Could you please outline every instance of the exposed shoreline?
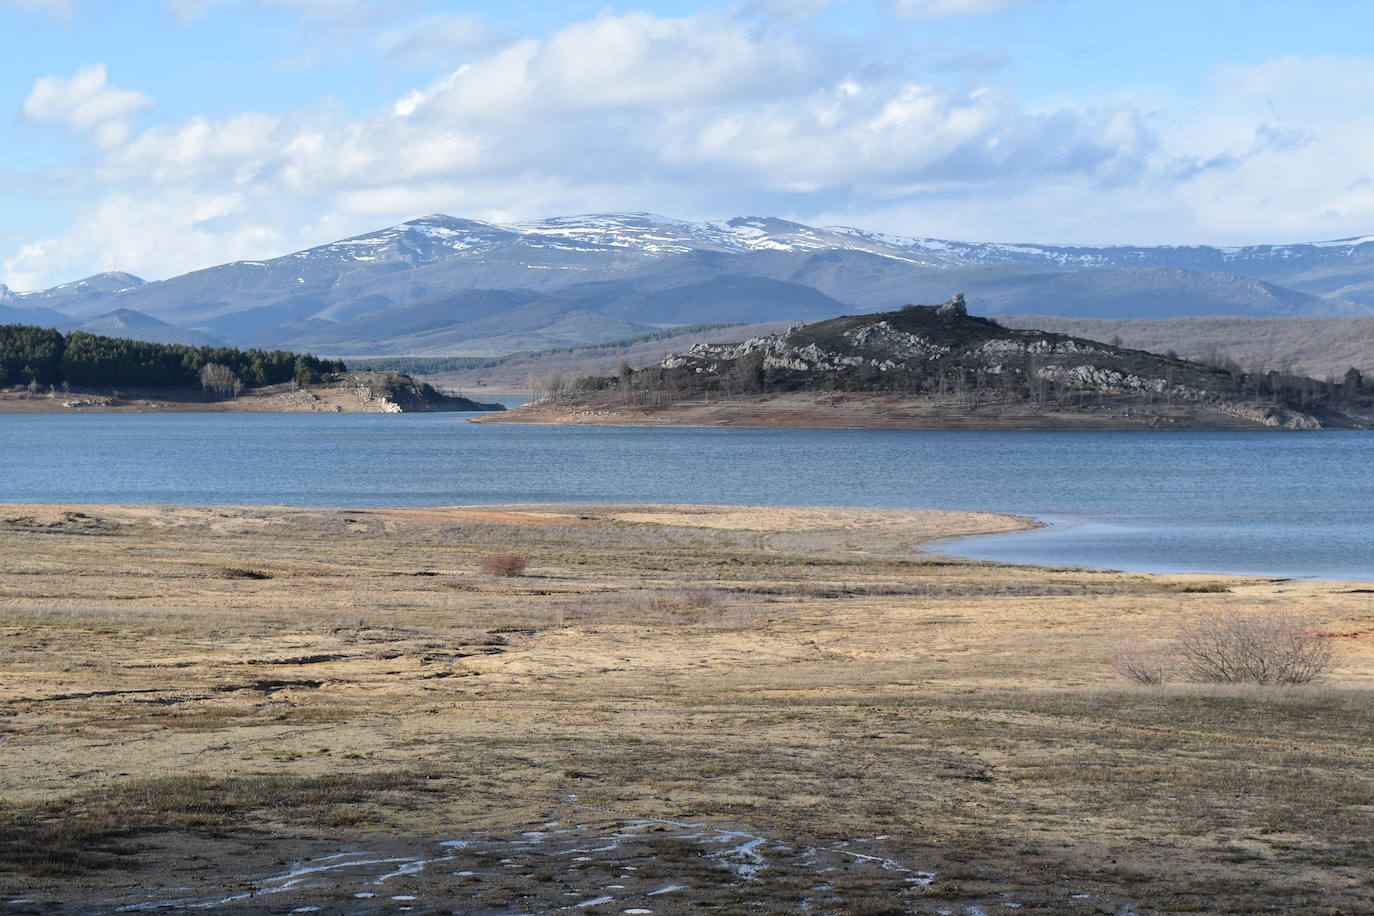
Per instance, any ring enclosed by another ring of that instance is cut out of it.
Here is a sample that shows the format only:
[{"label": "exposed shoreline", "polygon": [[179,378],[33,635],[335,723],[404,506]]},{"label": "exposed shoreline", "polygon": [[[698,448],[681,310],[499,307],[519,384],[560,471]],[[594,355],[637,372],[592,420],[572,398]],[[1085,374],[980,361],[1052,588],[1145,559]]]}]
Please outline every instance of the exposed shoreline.
[{"label": "exposed shoreline", "polygon": [[1062,523],[1026,514],[953,509],[883,508],[836,506],[742,505],[694,503],[539,503],[401,506],[342,506],[234,503],[46,503],[0,502],[0,527],[14,516],[32,520],[34,531],[50,526],[59,528],[77,518],[103,513],[141,522],[170,515],[203,516],[233,512],[322,513],[402,518],[412,520],[461,522],[465,520],[508,521],[518,518],[524,523],[559,524],[575,520],[588,511],[621,521],[640,524],[667,524],[725,530],[789,532],[808,531],[846,531],[886,537],[900,527],[907,532],[902,536],[915,552],[965,563],[1044,570],[1077,569],[1084,572],[1172,578],[1257,580],[1374,585],[1374,579],[1263,571],[1155,570],[1116,563],[1100,565],[975,557],[943,545],[995,536],[1026,535],[1062,527]]},{"label": "exposed shoreline", "polygon": [[235,412],[291,413],[371,413],[464,412],[476,409],[491,409],[497,406],[439,394],[396,396],[397,392],[380,387],[341,382],[301,387],[285,384],[246,389],[234,398],[211,399],[198,389],[104,388],[30,395],[16,391],[0,392],[0,414],[152,413]]},{"label": "exposed shoreline", "polygon": [[525,524],[560,524],[581,521],[588,512],[630,524],[665,524],[719,530],[786,532],[811,531],[842,531],[887,537],[899,532],[914,545],[952,538],[1009,533],[1035,529],[1043,524],[1025,515],[942,509],[905,509],[823,506],[780,506],[662,503],[565,503],[501,504],[368,507],[269,504],[62,503],[0,502],[0,525],[41,531],[47,528],[79,530],[86,526],[82,519],[97,516],[132,522],[146,522],[168,517],[212,518],[221,513],[335,514],[404,519],[429,522],[519,522]]},{"label": "exposed shoreline", "polygon": [[692,402],[657,406],[628,405],[609,397],[576,401],[539,401],[470,420],[476,423],[626,427],[964,430],[1054,431],[1100,430],[1289,431],[1244,413],[1230,413],[1189,404],[1155,405],[1145,412],[1138,402],[1118,403],[1107,401],[1097,407],[1073,411],[1038,409],[1023,402],[981,404],[973,407],[933,399],[869,394],[794,393],[726,398],[694,398]]},{"label": "exposed shoreline", "polygon": [[[4,765],[0,776],[0,899],[23,898],[42,911],[175,908],[260,897],[276,911],[357,909],[359,900],[413,900],[415,908],[550,911],[591,899],[657,912],[737,906],[742,892],[792,912],[821,893],[827,912],[898,901],[912,911],[1007,908],[1073,913],[1224,909],[1360,910],[1374,853],[1365,841],[1368,794],[1374,652],[1367,587],[1235,577],[1165,576],[972,562],[917,549],[934,537],[1026,529],[1025,517],[947,511],[688,505],[515,505],[356,509],[232,506],[0,504],[0,649],[10,661],[0,687]],[[1115,674],[1117,651],[1166,637],[1196,615],[1273,606],[1312,616],[1335,654],[1329,682],[1316,690],[1180,683],[1144,689]],[[514,578],[484,571],[494,552],[529,561]],[[1267,837],[1262,854],[1238,857],[1233,836]]]}]

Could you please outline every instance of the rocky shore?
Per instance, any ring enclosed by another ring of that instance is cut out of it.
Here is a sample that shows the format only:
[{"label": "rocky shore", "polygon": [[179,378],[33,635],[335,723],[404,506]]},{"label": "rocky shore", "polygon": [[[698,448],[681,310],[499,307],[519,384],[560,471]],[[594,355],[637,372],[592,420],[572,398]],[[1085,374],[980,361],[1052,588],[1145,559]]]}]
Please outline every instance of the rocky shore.
[{"label": "rocky shore", "polygon": [[501,412],[505,407],[439,391],[428,384],[399,373],[362,371],[338,374],[317,385],[301,387],[287,384],[248,389],[233,398],[212,398],[200,390],[191,388],[30,392],[25,390],[0,391],[0,413],[174,412],[231,411],[249,412],[330,413]]}]

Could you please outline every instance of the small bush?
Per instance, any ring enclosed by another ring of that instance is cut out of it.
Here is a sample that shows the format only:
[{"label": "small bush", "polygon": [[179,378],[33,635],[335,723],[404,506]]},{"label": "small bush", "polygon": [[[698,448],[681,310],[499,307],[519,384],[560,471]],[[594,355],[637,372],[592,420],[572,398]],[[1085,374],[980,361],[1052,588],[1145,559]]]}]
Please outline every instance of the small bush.
[{"label": "small bush", "polygon": [[702,587],[688,587],[678,590],[676,597],[680,606],[700,611],[716,611],[726,604],[726,595],[719,590]]},{"label": "small bush", "polygon": [[732,602],[728,592],[707,587],[687,587],[678,589],[628,594],[624,600],[624,607],[642,622],[675,625],[742,626],[752,623],[760,614],[758,607],[751,603]]},{"label": "small bush", "polygon": [[1225,611],[1197,620],[1184,628],[1175,642],[1175,653],[1189,674],[1198,681],[1218,683],[1251,683],[1284,685],[1305,684],[1321,678],[1332,666],[1331,644],[1313,631],[1312,621],[1296,614],[1279,611]]},{"label": "small bush", "polygon": [[1244,611],[1228,610],[1198,618],[1180,630],[1176,638],[1166,642],[1144,643],[1123,648],[1113,659],[1113,668],[1119,676],[1140,684],[1153,685],[1162,684],[1177,670],[1195,681],[1206,683],[1250,683],[1264,685],[1294,685],[1310,683],[1323,677],[1333,664],[1330,642],[1314,629],[1312,620],[1286,611]]},{"label": "small bush", "polygon": [[1172,662],[1168,647],[1156,645],[1143,644],[1124,648],[1113,659],[1113,667],[1118,675],[1133,682],[1145,685],[1157,685],[1166,682],[1172,668]]},{"label": "small bush", "polygon": [[524,574],[527,567],[526,559],[520,555],[509,553],[495,553],[484,558],[481,564],[481,571],[485,574],[498,577],[518,577]]}]

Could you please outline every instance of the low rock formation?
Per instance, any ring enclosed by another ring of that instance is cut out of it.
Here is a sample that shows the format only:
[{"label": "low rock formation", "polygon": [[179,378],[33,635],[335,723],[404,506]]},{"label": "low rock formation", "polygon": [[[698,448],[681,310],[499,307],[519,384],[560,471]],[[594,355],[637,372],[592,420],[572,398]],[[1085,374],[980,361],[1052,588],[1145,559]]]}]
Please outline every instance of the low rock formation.
[{"label": "low rock formation", "polygon": [[503,405],[479,402],[463,397],[440,392],[427,383],[419,381],[401,373],[368,371],[348,372],[342,382],[351,388],[364,409],[370,412],[390,413],[452,411],[457,412],[500,411],[505,409]]}]

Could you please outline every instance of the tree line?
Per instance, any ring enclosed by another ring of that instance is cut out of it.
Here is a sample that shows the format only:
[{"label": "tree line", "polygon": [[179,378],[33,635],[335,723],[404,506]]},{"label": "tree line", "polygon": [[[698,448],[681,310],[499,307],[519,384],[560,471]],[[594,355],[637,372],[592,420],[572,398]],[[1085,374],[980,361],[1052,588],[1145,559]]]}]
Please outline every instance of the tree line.
[{"label": "tree line", "polygon": [[322,375],[345,371],[344,361],[320,359],[311,355],[284,351],[152,343],[75,331],[65,335],[55,329],[24,325],[0,325],[0,386],[23,385],[77,385],[91,387],[175,387],[200,386],[203,382],[202,371],[207,366],[222,366],[245,387],[255,387],[293,381],[305,386],[319,381]]}]

